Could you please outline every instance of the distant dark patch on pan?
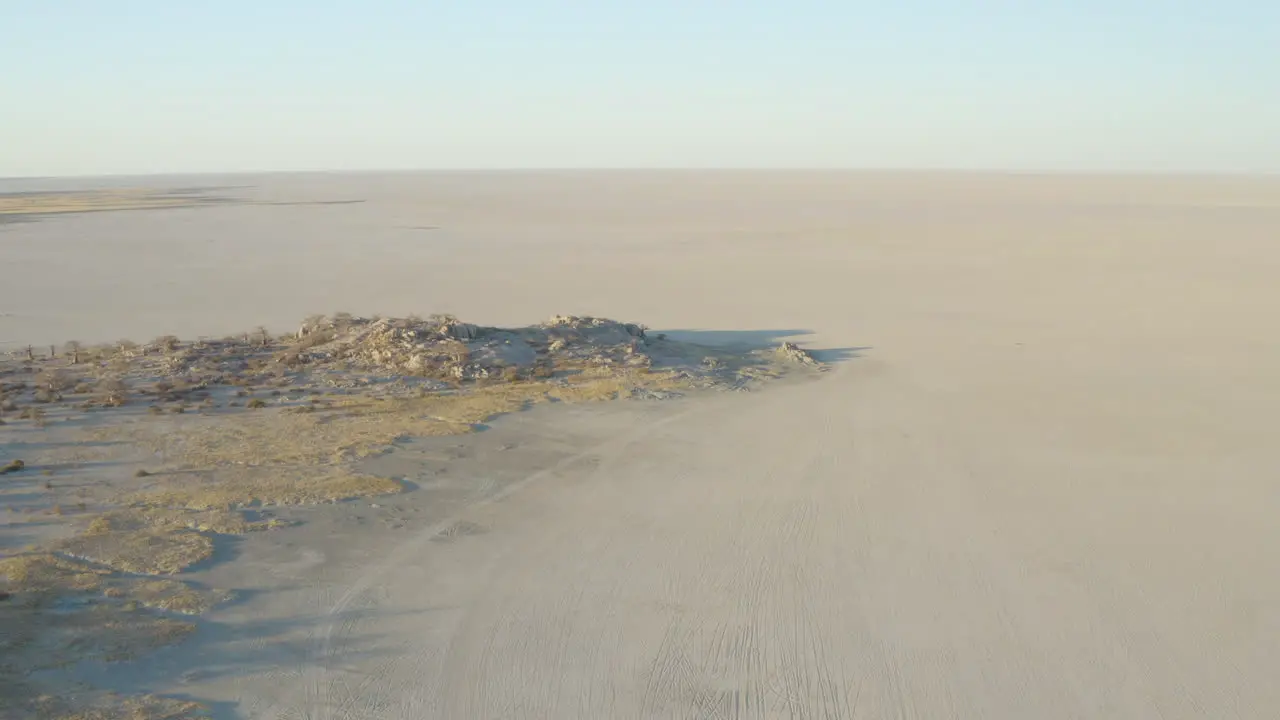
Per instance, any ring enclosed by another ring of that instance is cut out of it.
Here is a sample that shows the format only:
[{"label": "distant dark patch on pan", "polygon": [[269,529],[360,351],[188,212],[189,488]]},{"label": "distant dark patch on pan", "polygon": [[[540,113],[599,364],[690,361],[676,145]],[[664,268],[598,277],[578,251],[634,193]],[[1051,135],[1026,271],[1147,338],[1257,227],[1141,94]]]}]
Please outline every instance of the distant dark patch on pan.
[{"label": "distant dark patch on pan", "polygon": [[0,214],[0,227],[7,225],[15,225],[35,222],[39,220],[38,214],[18,214]]},{"label": "distant dark patch on pan", "polygon": [[9,198],[36,197],[56,195],[67,195],[76,192],[85,192],[83,191],[20,191],[0,192],[0,199]]},{"label": "distant dark patch on pan", "polygon": [[[185,205],[180,207],[188,207],[200,205],[227,204],[247,204],[250,202],[243,199],[228,197],[191,197],[189,200],[189,205]],[[180,199],[185,196],[176,196],[176,199]]]},{"label": "distant dark patch on pan", "polygon": [[198,186],[173,188],[164,190],[163,193],[167,195],[203,195],[218,192],[255,189],[257,186],[249,185],[241,186]]},{"label": "distant dark patch on pan", "polygon": [[345,200],[311,201],[288,201],[266,202],[253,203],[253,204],[277,206],[302,206],[325,205],[342,205],[362,203],[367,201],[364,199],[347,199]]}]

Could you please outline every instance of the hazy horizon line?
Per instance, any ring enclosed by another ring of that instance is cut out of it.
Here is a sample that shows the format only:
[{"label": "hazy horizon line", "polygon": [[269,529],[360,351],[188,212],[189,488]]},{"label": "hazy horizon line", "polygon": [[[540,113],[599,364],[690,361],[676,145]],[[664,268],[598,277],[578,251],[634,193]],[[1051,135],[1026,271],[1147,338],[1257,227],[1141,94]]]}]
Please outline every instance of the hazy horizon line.
[{"label": "hazy horizon line", "polygon": [[197,177],[220,176],[415,174],[499,174],[562,173],[588,174],[597,173],[749,173],[916,174],[1039,176],[1190,177],[1256,177],[1261,178],[1280,177],[1280,170],[1184,170],[987,168],[821,167],[796,166],[792,167],[714,166],[694,167],[620,166],[616,167],[530,166],[507,167],[371,168],[329,169],[262,169],[60,174],[16,175],[0,175],[0,181],[139,178],[154,177]]}]

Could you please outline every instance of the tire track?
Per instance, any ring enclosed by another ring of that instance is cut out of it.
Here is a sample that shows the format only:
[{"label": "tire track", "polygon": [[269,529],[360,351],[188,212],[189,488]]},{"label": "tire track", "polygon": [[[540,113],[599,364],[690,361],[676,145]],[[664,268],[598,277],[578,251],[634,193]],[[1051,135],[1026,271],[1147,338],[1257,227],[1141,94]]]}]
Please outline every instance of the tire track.
[{"label": "tire track", "polygon": [[[469,511],[499,502],[546,478],[565,472],[575,465],[603,454],[607,455],[641,439],[664,426],[677,422],[706,409],[695,406],[656,420],[618,438],[612,438],[529,475],[491,495],[476,501],[460,512],[428,527],[399,544],[378,564],[367,570],[348,586],[325,613],[326,620],[316,636],[310,658],[304,662],[302,689],[291,693],[292,698],[301,695],[301,716],[309,720],[328,720],[333,718],[327,703],[320,701],[333,681],[331,663],[334,653],[334,630],[341,622],[336,618],[359,597],[397,567],[419,552],[432,540],[450,527]],[[286,718],[285,711],[295,701],[285,700],[286,708],[277,703],[263,711],[263,717]]]}]

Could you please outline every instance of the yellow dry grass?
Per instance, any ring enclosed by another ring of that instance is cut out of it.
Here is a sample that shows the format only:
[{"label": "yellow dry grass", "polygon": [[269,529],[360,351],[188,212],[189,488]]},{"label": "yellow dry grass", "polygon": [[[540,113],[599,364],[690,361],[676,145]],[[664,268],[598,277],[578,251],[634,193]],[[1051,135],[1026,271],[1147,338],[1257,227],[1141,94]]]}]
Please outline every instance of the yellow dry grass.
[{"label": "yellow dry grass", "polygon": [[110,597],[114,596],[138,603],[146,607],[187,615],[200,615],[229,597],[229,593],[218,591],[200,591],[185,583],[166,579],[131,579],[123,583],[108,588],[104,594]]},{"label": "yellow dry grass", "polygon": [[394,399],[351,398],[327,409],[298,413],[264,413],[193,424],[185,429],[160,431],[138,424],[113,436],[164,456],[175,467],[172,475],[157,474],[149,489],[130,498],[134,501],[157,507],[197,509],[223,509],[248,506],[310,504],[400,492],[399,482],[353,471],[351,463],[384,451],[403,438],[466,434],[490,419],[546,401],[585,402],[627,397],[635,388],[676,389],[685,382],[674,374],[602,369],[585,372],[560,382],[527,381],[480,386],[453,393]]},{"label": "yellow dry grass", "polygon": [[184,479],[179,481],[160,483],[156,488],[134,496],[135,500],[160,507],[201,509],[235,507],[301,505],[396,493],[403,489],[399,483],[391,479],[351,472],[343,468],[312,467],[236,467],[224,468],[202,480]]},{"label": "yellow dry grass", "polygon": [[[66,555],[84,559],[123,572],[148,575],[175,574],[210,556],[213,548],[211,539],[202,533],[240,534],[282,526],[279,521],[249,522],[238,512],[226,509],[226,501],[205,507],[214,509],[187,510],[183,508],[196,502],[198,487],[187,487],[188,495],[180,495],[178,491],[157,494],[152,500],[177,507],[152,506],[135,506],[105,513],[93,519],[84,532],[54,545],[53,549]],[[222,488],[223,495],[234,487]]]},{"label": "yellow dry grass", "polygon": [[147,450],[160,453],[183,469],[204,469],[232,465],[318,465],[349,462],[378,453],[402,437],[463,434],[499,415],[520,410],[550,399],[570,401],[595,401],[628,395],[633,388],[678,388],[683,382],[670,373],[608,372],[596,371],[575,376],[561,383],[529,381],[481,386],[459,392],[414,398],[377,399],[355,398],[341,402],[332,408],[301,413],[272,413],[241,416],[184,430],[156,432],[150,437],[131,435],[117,439],[143,443]]},{"label": "yellow dry grass", "polygon": [[[119,661],[181,641],[195,628],[190,623],[156,615],[144,609],[139,601],[112,600],[109,593],[74,592],[59,595],[37,594],[20,594],[0,606],[0,648],[3,652],[0,676],[21,676],[37,670],[56,668],[85,660]],[[183,607],[195,607],[199,601],[173,592],[166,596],[156,587],[153,598],[158,604],[166,597]]]},{"label": "yellow dry grass", "polygon": [[88,560],[123,572],[152,575],[177,573],[212,555],[213,547],[211,539],[197,531],[153,526],[121,514],[113,513],[96,519],[89,531],[57,543],[54,548],[64,554]]},{"label": "yellow dry grass", "polygon": [[258,414],[155,436],[149,444],[181,469],[202,470],[231,466],[321,466],[355,461],[380,452],[401,437],[454,435],[469,432],[475,424],[502,413],[517,410],[545,394],[544,383],[531,383],[518,386],[490,386],[467,393],[407,399],[351,399],[332,409],[312,412]]},{"label": "yellow dry grass", "polygon": [[33,720],[194,720],[208,718],[199,704],[191,702],[145,695],[133,697],[108,696],[89,703],[48,696],[36,698],[24,704],[26,711]]},{"label": "yellow dry grass", "polygon": [[0,717],[83,718],[163,718],[196,717],[175,712],[194,713],[198,706],[153,698],[107,698],[90,706],[71,703],[64,698],[41,696],[26,676],[35,671],[52,669],[87,660],[114,661],[126,660],[182,640],[195,629],[191,623],[156,615],[144,607],[195,616],[228,596],[224,593],[198,590],[176,580],[122,577],[106,568],[48,553],[37,552],[0,559],[0,576],[10,597],[0,604]]},{"label": "yellow dry grass", "polygon": [[242,513],[227,509],[212,509],[192,510],[175,507],[166,507],[142,505],[128,507],[100,515],[91,522],[88,528],[90,532],[120,531],[150,529],[157,531],[171,531],[192,530],[217,534],[236,535],[283,526],[282,522],[274,520],[253,522],[246,520]]},{"label": "yellow dry grass", "polygon": [[582,373],[568,378],[564,384],[552,387],[548,392],[548,396],[552,399],[565,402],[595,402],[626,398],[635,389],[676,389],[683,385],[670,374],[657,374],[634,372],[620,374],[606,370],[587,370]]},{"label": "yellow dry grass", "polygon": [[108,569],[94,567],[86,563],[60,557],[50,553],[30,553],[0,559],[0,575],[7,578],[9,591],[17,593],[63,593],[99,590],[103,587],[104,577],[110,574]]}]

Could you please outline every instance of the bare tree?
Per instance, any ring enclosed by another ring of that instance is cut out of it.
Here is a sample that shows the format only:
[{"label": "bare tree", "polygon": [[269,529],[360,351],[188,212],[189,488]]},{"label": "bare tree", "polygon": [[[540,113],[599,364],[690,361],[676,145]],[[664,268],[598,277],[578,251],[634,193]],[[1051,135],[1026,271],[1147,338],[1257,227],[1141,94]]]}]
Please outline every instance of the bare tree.
[{"label": "bare tree", "polygon": [[319,329],[324,323],[326,319],[324,315],[317,314],[305,318],[302,324],[302,330],[301,335],[305,335],[313,332]]}]

